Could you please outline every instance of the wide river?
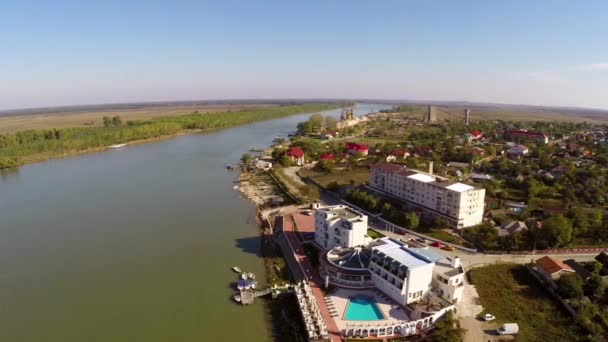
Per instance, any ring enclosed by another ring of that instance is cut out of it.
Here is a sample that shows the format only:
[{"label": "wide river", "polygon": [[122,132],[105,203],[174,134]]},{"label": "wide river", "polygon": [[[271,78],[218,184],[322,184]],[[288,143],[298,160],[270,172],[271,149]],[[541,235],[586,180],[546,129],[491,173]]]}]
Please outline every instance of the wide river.
[{"label": "wide river", "polygon": [[[224,170],[226,163],[236,162],[250,147],[266,148],[274,137],[293,131],[297,123],[310,115],[306,114],[202,134],[191,134],[164,141],[132,146],[126,148],[27,165],[16,171],[0,173],[0,341],[104,342],[167,341],[269,341],[272,337],[262,303],[245,307],[230,301],[234,291],[229,284],[237,279],[230,267],[236,264],[263,277],[263,263],[259,255],[260,239],[253,219],[254,207],[231,188],[238,174]],[[388,106],[359,104],[357,114],[377,111]],[[323,113],[338,116],[340,110]]]}]

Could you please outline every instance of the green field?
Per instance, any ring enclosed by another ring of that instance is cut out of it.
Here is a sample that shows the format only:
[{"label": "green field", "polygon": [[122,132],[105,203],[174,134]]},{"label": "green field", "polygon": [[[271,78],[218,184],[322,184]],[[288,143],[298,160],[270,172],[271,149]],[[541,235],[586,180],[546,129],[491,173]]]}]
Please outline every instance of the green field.
[{"label": "green field", "polygon": [[496,316],[496,324],[515,322],[520,326],[520,331],[517,337],[517,341],[578,341],[582,340],[582,331],[574,322],[537,282],[523,265],[511,264],[499,264],[475,269],[470,271],[470,278],[480,296],[481,304],[484,308],[484,313],[490,313]]},{"label": "green field", "polygon": [[299,175],[304,178],[308,178],[317,183],[325,189],[329,183],[336,182],[340,185],[350,184],[351,180],[354,180],[358,184],[366,183],[369,181],[370,173],[369,168],[354,168],[347,170],[335,170],[331,173],[324,173],[313,170],[303,169],[299,171]]}]

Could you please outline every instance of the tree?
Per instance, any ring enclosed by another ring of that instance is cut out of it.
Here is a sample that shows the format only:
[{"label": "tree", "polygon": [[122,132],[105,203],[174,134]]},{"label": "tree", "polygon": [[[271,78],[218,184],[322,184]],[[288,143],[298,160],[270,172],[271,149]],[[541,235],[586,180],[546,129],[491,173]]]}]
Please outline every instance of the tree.
[{"label": "tree", "polygon": [[549,245],[553,247],[564,246],[568,244],[572,239],[572,234],[573,230],[572,226],[572,222],[567,218],[562,215],[558,215],[556,216],[552,216],[544,220],[543,224],[542,235],[546,240]]},{"label": "tree", "polygon": [[317,132],[321,131],[322,127],[323,127],[324,119],[322,115],[320,114],[312,114],[309,120],[311,123],[313,132]]},{"label": "tree", "polygon": [[337,120],[332,116],[326,116],[325,119],[325,129],[329,131],[335,131],[337,128]]},{"label": "tree", "polygon": [[255,159],[250,154],[246,153],[242,155],[241,160],[245,166],[245,167],[249,167],[253,161]]},{"label": "tree", "polygon": [[103,120],[104,127],[111,127],[112,125],[112,119],[110,117],[106,116],[105,117],[104,115]]},{"label": "tree", "polygon": [[578,298],[582,297],[583,293],[583,280],[578,274],[574,273],[565,273],[557,280],[558,292],[563,298],[570,299]]},{"label": "tree", "polygon": [[461,328],[458,322],[454,317],[453,313],[449,310],[444,316],[436,325],[430,336],[431,341],[436,342],[462,342],[466,330]]},{"label": "tree", "polygon": [[282,166],[287,167],[293,166],[294,164],[293,159],[286,155],[282,155],[279,161]]},{"label": "tree", "polygon": [[122,125],[122,120],[120,116],[113,116],[111,122],[112,120],[112,125],[116,127]]},{"label": "tree", "polygon": [[589,223],[588,216],[583,210],[580,206],[578,206],[572,209],[572,217],[573,225],[576,229],[577,236],[578,235],[582,235],[586,233],[589,227]]},{"label": "tree", "polygon": [[413,211],[411,211],[405,214],[405,223],[406,227],[412,230],[416,230],[419,227],[420,221],[419,217],[417,213]]}]

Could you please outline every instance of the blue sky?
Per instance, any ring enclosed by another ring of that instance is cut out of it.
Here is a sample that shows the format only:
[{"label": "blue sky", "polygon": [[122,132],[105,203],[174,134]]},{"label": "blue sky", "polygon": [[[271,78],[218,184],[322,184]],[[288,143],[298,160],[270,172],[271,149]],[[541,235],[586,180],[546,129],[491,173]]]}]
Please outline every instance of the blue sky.
[{"label": "blue sky", "polygon": [[0,5],[0,109],[64,105],[145,101],[246,98],[379,98],[425,100],[456,100],[608,108],[608,1],[485,1],[381,0],[355,1],[326,0],[322,1],[113,1],[5,1]]}]

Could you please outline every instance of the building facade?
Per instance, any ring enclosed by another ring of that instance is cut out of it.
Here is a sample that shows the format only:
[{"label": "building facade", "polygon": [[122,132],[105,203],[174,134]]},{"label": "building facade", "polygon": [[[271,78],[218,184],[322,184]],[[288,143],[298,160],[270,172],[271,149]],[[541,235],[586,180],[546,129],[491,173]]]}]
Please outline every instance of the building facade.
[{"label": "building facade", "polygon": [[431,174],[413,170],[395,164],[381,163],[372,166],[370,184],[374,188],[402,200],[429,215],[447,220],[451,226],[459,229],[474,226],[482,223],[484,209],[485,189],[476,188],[466,184],[455,182],[448,182]]},{"label": "building facade", "polygon": [[315,240],[318,245],[325,249],[330,249],[336,247],[351,247],[367,245],[371,240],[367,233],[368,221],[366,216],[344,205],[322,207],[315,209]]}]

